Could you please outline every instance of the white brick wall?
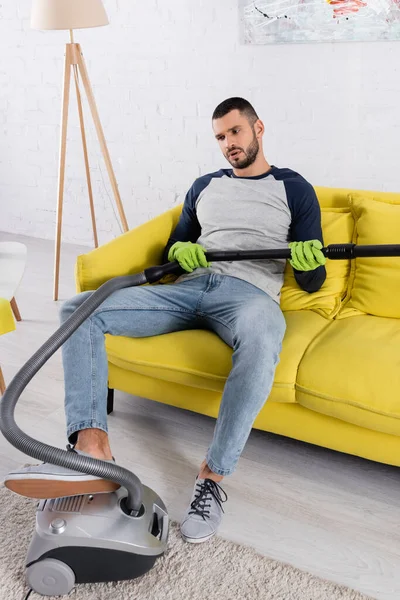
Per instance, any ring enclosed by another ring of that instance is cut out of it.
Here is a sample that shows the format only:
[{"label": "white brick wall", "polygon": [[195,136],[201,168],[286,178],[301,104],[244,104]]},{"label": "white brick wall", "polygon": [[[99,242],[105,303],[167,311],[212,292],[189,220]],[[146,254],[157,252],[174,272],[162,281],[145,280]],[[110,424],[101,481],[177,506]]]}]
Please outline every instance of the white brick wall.
[{"label": "white brick wall", "polygon": [[[400,43],[363,43],[284,45],[249,47],[240,44],[238,7],[236,0],[148,0],[140,2],[129,0],[104,0],[111,23],[109,27],[78,31],[74,35],[82,45],[130,228],[134,227],[181,201],[196,176],[226,165],[213,138],[210,119],[214,106],[231,95],[241,95],[252,101],[266,125],[265,146],[267,160],[275,165],[296,168],[314,184],[383,190],[400,191],[400,116]],[[50,238],[54,237],[64,43],[69,40],[67,32],[42,32],[30,30],[30,0],[1,0],[0,13],[1,66],[0,71],[0,230]],[[91,245],[92,239],[82,151],[74,92],[72,88],[67,161],[67,176],[62,239]],[[85,106],[86,121],[100,242],[105,242],[120,232],[112,208],[114,201],[92,122]]]}]

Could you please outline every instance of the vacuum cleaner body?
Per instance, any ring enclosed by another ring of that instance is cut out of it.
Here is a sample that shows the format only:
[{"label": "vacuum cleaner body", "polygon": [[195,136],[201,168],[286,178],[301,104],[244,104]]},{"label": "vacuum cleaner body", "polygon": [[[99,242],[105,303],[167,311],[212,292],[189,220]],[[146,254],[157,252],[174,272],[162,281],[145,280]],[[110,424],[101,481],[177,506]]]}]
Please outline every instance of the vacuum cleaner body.
[{"label": "vacuum cleaner body", "polygon": [[106,582],[133,579],[144,574],[152,568],[155,562],[166,550],[169,530],[169,519],[166,508],[160,497],[147,486],[143,486],[142,507],[138,516],[134,518],[128,515],[125,504],[127,493],[123,487],[113,493],[74,496],[41,501],[37,507],[36,522],[36,529],[27,554],[27,582],[35,591],[44,595],[67,595],[77,583]]}]

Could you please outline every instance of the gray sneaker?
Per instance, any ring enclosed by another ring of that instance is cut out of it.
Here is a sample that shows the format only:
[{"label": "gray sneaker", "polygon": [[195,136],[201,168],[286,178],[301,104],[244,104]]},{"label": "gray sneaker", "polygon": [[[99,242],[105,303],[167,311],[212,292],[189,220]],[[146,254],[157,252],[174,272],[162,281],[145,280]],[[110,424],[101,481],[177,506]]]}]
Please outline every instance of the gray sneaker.
[{"label": "gray sneaker", "polygon": [[[4,484],[7,488],[16,493],[23,496],[38,499],[45,499],[86,494],[113,492],[120,487],[120,484],[82,473],[66,468],[46,463],[43,464],[21,468],[10,473],[5,477]],[[90,456],[90,455],[67,446],[68,450],[79,454],[83,456]],[[115,459],[104,462],[115,462]]]},{"label": "gray sneaker", "polygon": [[227,495],[218,483],[210,479],[199,479],[197,477],[191,503],[181,524],[180,528],[182,537],[186,542],[195,543],[201,543],[206,541],[215,535],[222,519],[223,510],[222,505],[228,499]]}]

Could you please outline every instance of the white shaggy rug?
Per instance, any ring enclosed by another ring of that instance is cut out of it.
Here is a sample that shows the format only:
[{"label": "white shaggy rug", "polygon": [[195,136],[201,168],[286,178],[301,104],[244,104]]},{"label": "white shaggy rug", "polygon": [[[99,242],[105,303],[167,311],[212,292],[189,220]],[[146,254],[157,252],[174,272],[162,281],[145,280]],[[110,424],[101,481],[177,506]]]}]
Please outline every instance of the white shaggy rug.
[{"label": "white shaggy rug", "polygon": [[[245,600],[372,600],[362,594],[320,579],[290,566],[261,556],[252,549],[229,542],[217,537],[205,544],[195,545],[184,543],[180,537],[177,524],[171,523],[168,551],[147,574],[135,580],[117,583],[79,585],[67,597],[74,600]],[[0,484],[0,600],[24,600],[28,591],[24,576],[24,561],[31,536],[34,530],[36,502],[13,494]],[[28,600],[37,600],[44,597],[32,592]]]}]

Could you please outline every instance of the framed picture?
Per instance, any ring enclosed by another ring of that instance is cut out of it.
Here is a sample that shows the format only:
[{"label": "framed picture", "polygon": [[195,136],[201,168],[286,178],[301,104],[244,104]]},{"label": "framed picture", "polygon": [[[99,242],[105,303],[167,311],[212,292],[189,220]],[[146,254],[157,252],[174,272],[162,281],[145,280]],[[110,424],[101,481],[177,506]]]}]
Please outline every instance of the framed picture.
[{"label": "framed picture", "polygon": [[242,41],[246,44],[313,42],[371,41],[400,40],[400,0],[239,0],[242,31]]}]

